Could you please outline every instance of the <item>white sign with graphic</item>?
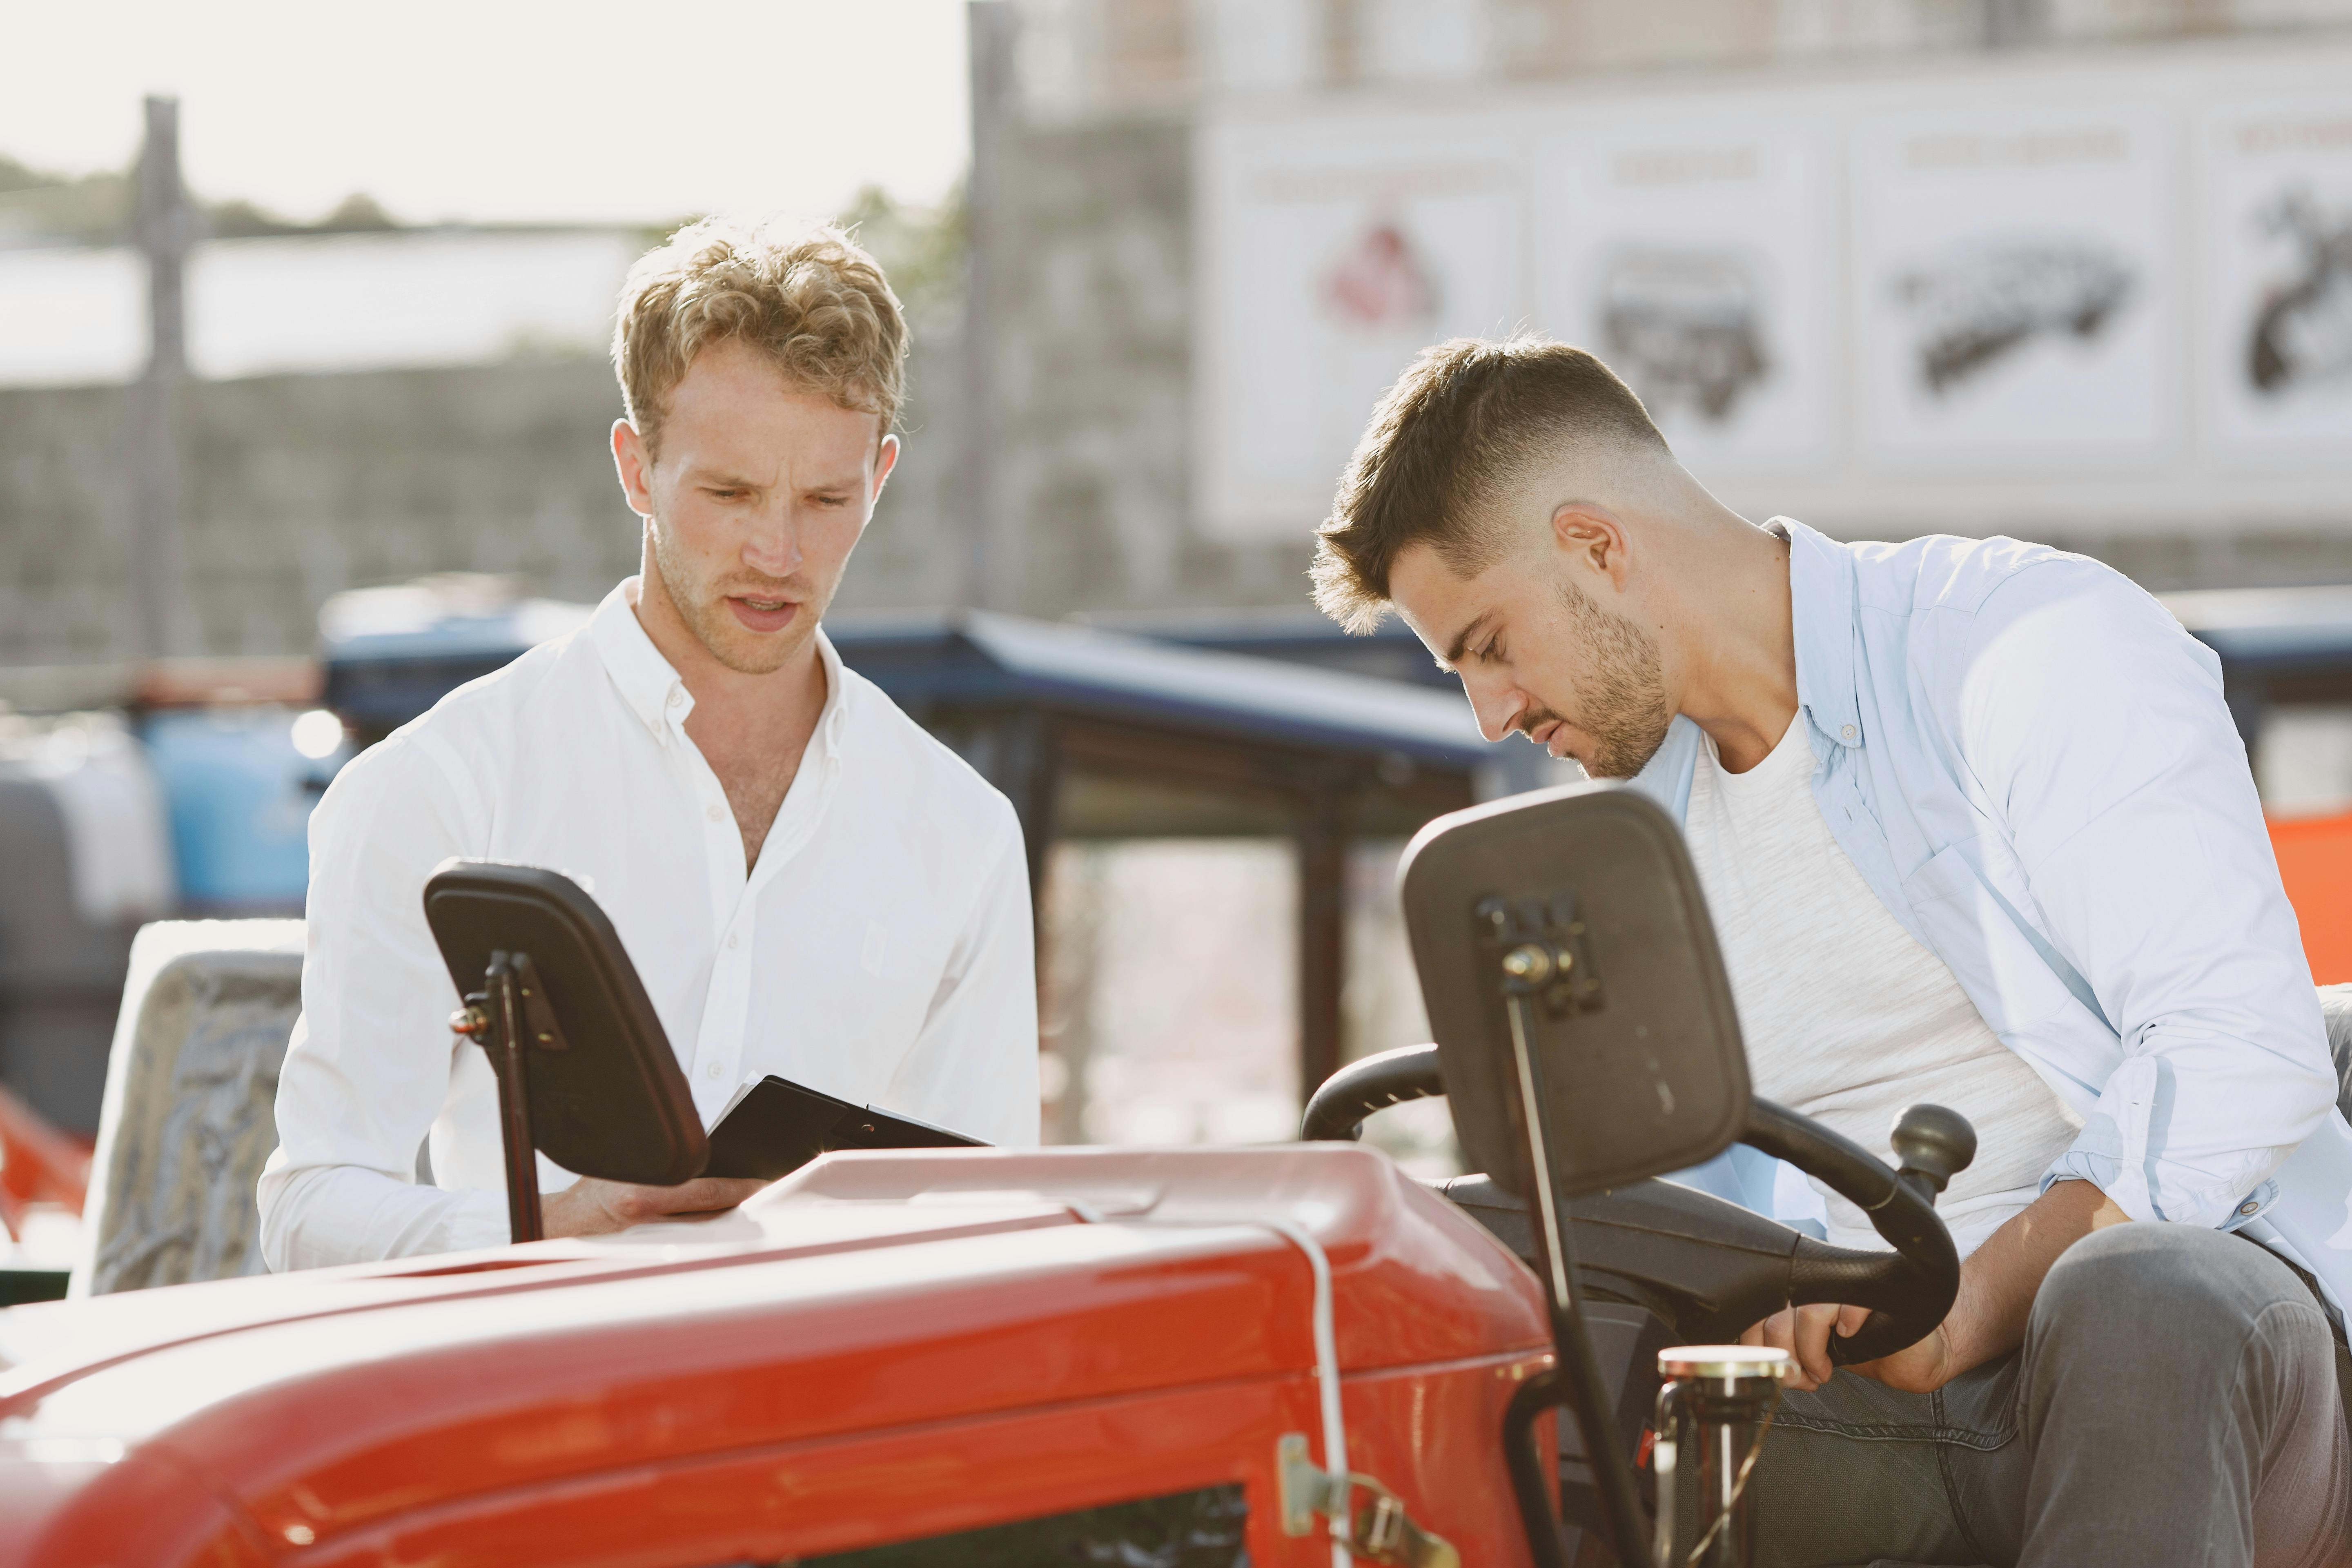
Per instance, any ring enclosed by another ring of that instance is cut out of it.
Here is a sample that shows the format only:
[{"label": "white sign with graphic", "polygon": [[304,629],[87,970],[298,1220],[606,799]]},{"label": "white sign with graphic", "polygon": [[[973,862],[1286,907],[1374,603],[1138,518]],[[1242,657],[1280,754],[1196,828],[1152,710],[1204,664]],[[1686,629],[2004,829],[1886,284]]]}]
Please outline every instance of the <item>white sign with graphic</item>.
[{"label": "white sign with graphic", "polygon": [[2176,385],[2170,316],[2177,310],[2171,143],[2155,115],[2009,111],[1863,121],[1851,137],[1863,429],[1872,456],[2000,458],[2028,452],[2142,454],[2170,436]]},{"label": "white sign with graphic", "polygon": [[1822,74],[1596,79],[1508,93],[1213,100],[1197,140],[1199,517],[1213,534],[1305,544],[1384,385],[1428,342],[1529,326],[1595,350],[1641,392],[1681,458],[1733,508],[1760,519],[1782,510],[1852,538],[2000,531],[2088,545],[2119,533],[2352,525],[2352,38],[2308,37],[2258,47],[2243,39],[1979,60],[1948,69],[1896,61]]},{"label": "white sign with graphic", "polygon": [[1523,196],[1507,132],[1497,121],[1455,116],[1422,123],[1391,116],[1360,124],[1323,122],[1278,138],[1207,135],[1202,150],[1202,287],[1219,310],[1219,331],[1205,342],[1196,432],[1205,453],[1203,519],[1226,535],[1260,533],[1276,519],[1293,525],[1320,516],[1381,394],[1423,346],[1454,335],[1491,335],[1511,329],[1523,310]]},{"label": "white sign with graphic", "polygon": [[1824,137],[1763,127],[1748,117],[1709,124],[1677,116],[1669,131],[1639,136],[1563,126],[1536,142],[1532,191],[1536,324],[1599,354],[1634,387],[1684,460],[1706,469],[1775,470],[1820,463],[1834,444],[1839,335],[1834,310],[1837,258],[1831,247],[1835,144]]},{"label": "white sign with graphic", "polygon": [[2200,333],[2212,374],[2209,384],[2213,437],[2222,451],[2239,459],[2274,460],[2343,455],[2352,445],[2352,93],[2334,100],[2301,103],[2249,102],[2212,117],[2203,128],[2207,205],[2198,226],[2210,247],[2209,289]]}]

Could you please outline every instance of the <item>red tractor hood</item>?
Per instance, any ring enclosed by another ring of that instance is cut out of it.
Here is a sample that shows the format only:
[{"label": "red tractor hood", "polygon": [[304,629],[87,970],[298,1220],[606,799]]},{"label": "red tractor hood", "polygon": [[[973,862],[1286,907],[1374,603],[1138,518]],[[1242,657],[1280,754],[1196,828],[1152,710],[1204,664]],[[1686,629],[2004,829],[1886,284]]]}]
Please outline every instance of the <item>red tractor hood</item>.
[{"label": "red tractor hood", "polygon": [[0,1311],[0,1566],[371,1561],[391,1524],[488,1495],[702,1457],[765,1452],[1000,1412],[1312,1373],[1312,1277],[1307,1255],[1270,1220],[1303,1229],[1329,1258],[1339,1361],[1348,1374],[1491,1358],[1522,1374],[1549,1347],[1538,1283],[1482,1230],[1371,1151],[1321,1144],[1248,1151],[951,1151],[830,1156],[713,1223],[646,1227],[625,1236],[156,1290]]}]

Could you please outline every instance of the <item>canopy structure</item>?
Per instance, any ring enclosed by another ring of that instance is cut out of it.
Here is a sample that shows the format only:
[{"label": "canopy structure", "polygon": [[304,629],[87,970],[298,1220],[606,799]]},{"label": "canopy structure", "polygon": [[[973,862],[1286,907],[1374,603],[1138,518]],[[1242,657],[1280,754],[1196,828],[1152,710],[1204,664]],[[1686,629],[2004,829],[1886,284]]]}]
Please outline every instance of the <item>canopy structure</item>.
[{"label": "canopy structure", "polygon": [[1461,695],[1457,677],[1440,667],[1414,633],[1395,616],[1387,616],[1365,634],[1349,634],[1311,605],[1116,613],[1077,617],[1085,624],[1187,647],[1260,657],[1424,686],[1454,697]]},{"label": "canopy structure", "polygon": [[941,616],[841,618],[828,627],[844,659],[971,762],[1013,801],[1025,830],[1033,888],[1043,889],[1045,857],[1055,840],[1186,837],[1284,837],[1297,856],[1301,1097],[1339,1067],[1344,972],[1346,851],[1351,838],[1407,837],[1431,817],[1474,803],[1487,752],[1461,698],[1331,669],[1177,646],[1102,630],[977,613]]},{"label": "canopy structure", "polygon": [[330,597],[319,615],[324,704],[341,717],[363,748],[418,716],[455,688],[502,667],[530,648],[586,625],[594,606],[520,596],[509,580],[488,574],[446,574],[408,584],[347,591]]},{"label": "canopy structure", "polygon": [[2242,735],[2252,749],[2270,709],[2284,705],[2352,704],[2352,585],[2330,584],[2273,588],[2207,590],[2164,595],[2161,600],[2191,634],[2210,647],[2222,661],[2225,696]]},{"label": "canopy structure", "polygon": [[[837,615],[825,626],[843,658],[1006,794],[1024,823],[1033,889],[1044,889],[1046,858],[1055,840],[1264,837],[1289,838],[1298,858],[1299,1075],[1304,1094],[1339,1065],[1348,846],[1354,839],[1407,837],[1431,817],[1474,803],[1495,762],[1459,694],[1293,661],[1190,647],[1101,629],[973,612]],[[528,600],[503,610],[472,604],[446,618],[411,615],[425,605],[385,603],[379,614],[324,617],[327,701],[366,740],[389,732],[458,683],[502,665],[547,631],[566,630],[581,617]]]}]

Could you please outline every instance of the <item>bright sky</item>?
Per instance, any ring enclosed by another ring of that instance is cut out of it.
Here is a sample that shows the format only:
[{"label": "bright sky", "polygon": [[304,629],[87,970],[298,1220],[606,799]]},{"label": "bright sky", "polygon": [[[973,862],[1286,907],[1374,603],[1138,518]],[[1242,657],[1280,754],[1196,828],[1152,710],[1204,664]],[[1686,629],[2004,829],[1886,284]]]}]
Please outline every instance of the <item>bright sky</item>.
[{"label": "bright sky", "polygon": [[962,0],[404,0],[396,6],[299,0],[36,0],[6,7],[7,80],[0,95],[0,152],[37,167],[70,172],[126,166],[137,150],[142,94],[175,91],[182,100],[183,155],[191,187],[207,198],[243,196],[292,217],[313,218],[360,189],[407,220],[658,220],[698,210],[829,214],[867,181],[915,202],[937,199],[961,173],[968,144]]}]

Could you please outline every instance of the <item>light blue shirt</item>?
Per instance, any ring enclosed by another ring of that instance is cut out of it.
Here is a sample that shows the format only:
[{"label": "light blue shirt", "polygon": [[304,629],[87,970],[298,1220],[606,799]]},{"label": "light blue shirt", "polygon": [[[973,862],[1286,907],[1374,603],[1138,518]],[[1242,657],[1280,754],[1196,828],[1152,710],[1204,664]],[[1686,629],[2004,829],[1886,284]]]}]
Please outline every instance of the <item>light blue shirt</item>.
[{"label": "light blue shirt", "polygon": [[[2098,562],[2007,539],[1923,538],[1901,544],[1843,543],[1784,518],[1769,525],[1789,539],[1799,707],[1817,763],[1812,793],[1833,836],[1889,912],[1948,964],[1995,1034],[2035,1071],[2083,1125],[2042,1180],[2090,1179],[2135,1218],[2242,1230],[2315,1273],[2339,1308],[2352,1300],[2352,1130],[2335,1108],[2336,1082],[2294,912],[2285,897],[2242,744],[2224,703],[2219,660],[2144,591]],[[1682,717],[1634,783],[1680,818],[1686,810],[1700,733]],[[1694,1175],[1699,1184],[1768,1213],[1776,1211],[1773,1165],[1744,1149]]]}]

